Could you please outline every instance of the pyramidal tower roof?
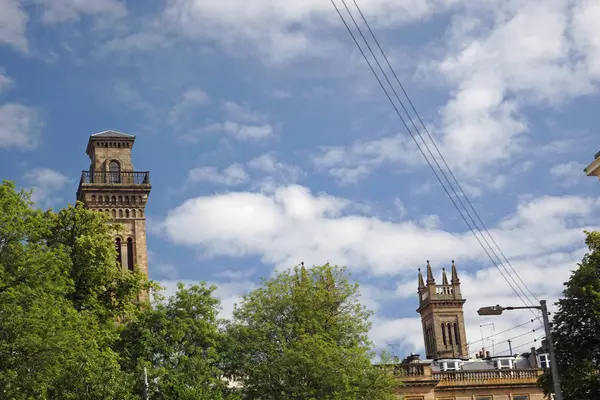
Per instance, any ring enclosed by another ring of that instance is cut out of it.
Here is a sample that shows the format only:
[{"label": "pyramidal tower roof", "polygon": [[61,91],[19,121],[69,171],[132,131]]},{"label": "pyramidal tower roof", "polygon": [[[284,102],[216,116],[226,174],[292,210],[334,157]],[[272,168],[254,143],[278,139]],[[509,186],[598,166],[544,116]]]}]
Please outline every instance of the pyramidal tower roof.
[{"label": "pyramidal tower roof", "polygon": [[90,135],[87,147],[86,152],[89,156],[92,146],[92,142],[96,142],[100,140],[112,140],[132,142],[129,147],[133,147],[133,143],[135,140],[135,136],[113,130],[107,130]]},{"label": "pyramidal tower roof", "polygon": [[135,136],[112,130],[108,130],[97,133],[91,135],[92,138],[123,138],[123,139],[127,138],[131,139],[136,137]]}]

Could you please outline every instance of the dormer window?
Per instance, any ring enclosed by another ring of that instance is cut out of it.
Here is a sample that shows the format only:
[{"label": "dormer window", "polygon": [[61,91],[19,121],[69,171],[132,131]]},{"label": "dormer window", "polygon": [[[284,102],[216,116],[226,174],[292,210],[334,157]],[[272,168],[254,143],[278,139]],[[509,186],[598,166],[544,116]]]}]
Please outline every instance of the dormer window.
[{"label": "dormer window", "polygon": [[538,363],[539,367],[545,369],[549,369],[550,367],[550,362],[549,355],[547,354],[538,354]]},{"label": "dormer window", "polygon": [[515,360],[510,358],[506,358],[504,359],[497,359],[496,362],[496,368],[499,369],[513,369],[514,367]]},{"label": "dormer window", "polygon": [[447,361],[442,361],[441,366],[443,371],[459,371],[461,363],[457,360],[449,360]]}]

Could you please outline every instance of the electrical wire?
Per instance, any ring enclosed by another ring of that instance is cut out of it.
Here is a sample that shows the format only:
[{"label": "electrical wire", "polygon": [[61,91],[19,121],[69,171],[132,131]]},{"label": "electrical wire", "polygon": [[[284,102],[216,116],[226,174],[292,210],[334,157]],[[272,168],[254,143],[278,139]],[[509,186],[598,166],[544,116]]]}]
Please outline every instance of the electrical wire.
[{"label": "electrical wire", "polygon": [[[512,347],[513,353],[515,349],[521,348],[525,346],[533,344],[538,342],[538,340],[537,338],[533,340],[516,346],[512,346]],[[495,355],[496,356],[501,356],[507,354],[512,355],[510,350],[509,350],[502,352]]]},{"label": "electrical wire", "polygon": [[523,326],[534,322],[533,318],[530,320],[522,323],[513,327],[500,332],[496,333],[473,342],[468,342],[467,345],[468,346],[487,340],[491,338],[502,334],[518,328]]},{"label": "electrical wire", "polygon": [[[540,329],[543,329],[543,326],[538,326],[537,328],[533,329],[530,331],[525,332],[510,338],[506,340],[501,341],[497,343],[494,343],[494,346],[501,345],[499,344],[507,343],[513,340],[530,334],[535,332]],[[479,352],[473,352],[472,355],[475,355]]]},{"label": "electrical wire", "polygon": [[[499,252],[515,274],[521,283],[528,291],[535,300],[539,303],[539,299],[535,295],[523,281],[512,265],[491,234],[457,179],[455,175],[452,171],[438,147],[434,139],[426,126],[404,87],[400,81],[396,72],[382,48],[370,25],[359,6],[357,0],[352,0],[370,34],[382,55],[388,67],[392,73],[408,102],[415,115],[420,123],[455,183],[479,222],[486,233]],[[452,186],[439,164],[427,146],[427,148],[431,156],[435,160],[436,164],[441,171],[449,185]],[[470,214],[469,215],[471,220],[488,245],[491,247],[483,234]],[[415,125],[411,117],[411,122],[424,143],[426,142]],[[467,210],[459,196],[453,188],[454,193],[463,207]],[[500,262],[502,262],[495,252],[492,250]]]},{"label": "electrical wire", "polygon": [[[415,143],[417,147],[436,177],[438,181],[448,196],[466,224],[484,251],[517,296],[525,305],[529,305],[523,298],[511,283],[498,264],[484,245],[474,230],[478,230],[483,239],[499,261],[502,266],[518,288],[520,288],[525,297],[533,304],[533,303],[510,274],[510,272],[503,266],[501,261],[475,222],[469,211],[461,200],[459,196],[433,154],[427,143],[419,131],[403,103],[376,56],[344,0],[342,2],[345,8],[383,75],[386,81],[392,90],[414,128],[431,156],[459,201],[475,227],[473,228],[448,190],[442,180],[406,122],[385,86],[358,41],[334,0],[330,0],[343,23],[376,79],[399,117]],[[400,83],[397,75],[386,57],[388,65],[396,77],[398,83]],[[416,113],[416,108],[401,85],[403,91],[409,100],[413,109]],[[364,15],[355,0],[354,1],[356,6],[365,21]],[[429,136],[440,155],[441,153],[427,130]],[[385,54],[377,41],[378,46],[385,58]],[[369,25],[368,26],[372,36],[376,39]],[[443,158],[443,160],[450,172],[451,170]],[[417,115],[423,126],[424,126],[422,119]],[[540,318],[531,310],[536,318]],[[457,182],[456,177],[452,174],[455,181]],[[518,276],[518,273],[513,269],[514,273]],[[460,187],[463,195],[462,187]],[[490,237],[489,231],[487,231]]]}]

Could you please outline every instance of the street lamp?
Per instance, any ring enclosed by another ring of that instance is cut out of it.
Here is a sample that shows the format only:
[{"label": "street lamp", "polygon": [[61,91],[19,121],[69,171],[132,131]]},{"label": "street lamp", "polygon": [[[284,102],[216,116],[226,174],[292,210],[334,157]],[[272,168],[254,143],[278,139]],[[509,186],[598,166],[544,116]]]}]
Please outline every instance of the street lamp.
[{"label": "street lamp", "polygon": [[527,306],[507,307],[503,307],[499,305],[482,307],[477,311],[480,316],[490,316],[501,315],[504,310],[529,309],[537,309],[541,311],[544,325],[545,333],[548,344],[550,356],[551,371],[556,400],[563,400],[558,369],[556,362],[554,346],[548,316],[549,314],[547,310],[546,300],[541,300],[539,306]]}]

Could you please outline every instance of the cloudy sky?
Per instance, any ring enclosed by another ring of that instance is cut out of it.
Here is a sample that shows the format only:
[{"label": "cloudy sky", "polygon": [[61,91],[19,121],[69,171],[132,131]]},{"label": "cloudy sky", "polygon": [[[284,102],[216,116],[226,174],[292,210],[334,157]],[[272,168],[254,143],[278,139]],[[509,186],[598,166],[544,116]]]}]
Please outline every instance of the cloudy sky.
[{"label": "cloudy sky", "polygon": [[[482,345],[481,338],[519,325],[523,326],[494,337],[494,351],[501,354],[509,337],[521,351],[542,335],[529,312],[514,312],[491,319],[479,318],[474,310],[486,304],[521,305],[520,301],[481,248],[418,151],[341,22],[330,0],[149,0],[142,3],[117,0],[0,0],[0,169],[2,177],[34,190],[34,198],[41,207],[59,207],[73,201],[80,172],[90,164],[84,152],[89,134],[110,129],[137,135],[133,159],[137,170],[151,170],[153,189],[147,209],[151,277],[172,288],[176,281],[217,283],[224,316],[229,314],[237,298],[275,270],[299,264],[345,264],[362,285],[363,301],[375,311],[371,336],[379,348],[390,348],[399,355],[423,350],[416,294],[416,271],[430,259],[439,283],[442,269],[455,259],[461,276],[471,353]],[[357,0],[441,152],[511,265],[538,299],[556,300],[569,273],[584,253],[583,230],[600,226],[599,182],[581,172],[600,148],[598,108],[600,81],[600,1]],[[351,0],[348,7],[359,17]]]}]

